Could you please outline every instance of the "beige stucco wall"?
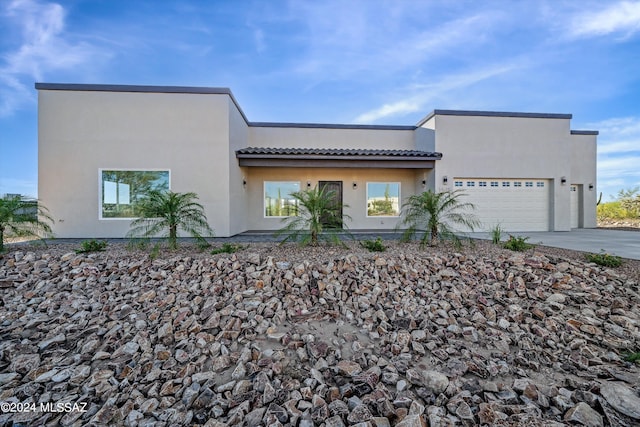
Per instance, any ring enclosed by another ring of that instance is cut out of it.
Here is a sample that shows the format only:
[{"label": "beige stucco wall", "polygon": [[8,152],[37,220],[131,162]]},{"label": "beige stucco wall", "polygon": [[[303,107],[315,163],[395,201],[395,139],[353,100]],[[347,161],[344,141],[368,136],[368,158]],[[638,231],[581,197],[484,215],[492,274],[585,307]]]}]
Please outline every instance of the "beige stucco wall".
[{"label": "beige stucco wall", "polygon": [[[343,202],[350,206],[344,209],[344,214],[349,215],[352,220],[346,222],[349,229],[393,229],[397,224],[399,219],[395,217],[366,217],[366,182],[400,182],[400,196],[403,201],[409,196],[415,193],[417,188],[422,188],[421,181],[425,171],[390,169],[337,169],[329,168],[325,169],[295,168],[248,168],[249,178],[247,188],[247,193],[249,200],[249,230],[278,230],[284,225],[280,218],[264,218],[264,181],[300,181],[300,190],[306,190],[308,181],[314,188],[321,181],[343,181]],[[355,181],[357,188],[352,188]]]},{"label": "beige stucco wall", "polygon": [[[247,189],[243,182],[248,180],[248,168],[242,168],[238,165],[238,161],[235,154],[236,150],[247,147],[249,130],[249,127],[241,113],[234,102],[229,97],[228,101],[229,115],[229,149],[227,153],[227,158],[229,170],[229,180],[228,182],[230,198],[227,202],[226,208],[229,219],[229,228],[226,236],[231,236],[246,231],[250,212],[248,205]],[[220,233],[215,233],[219,236],[224,236]]]},{"label": "beige stucco wall", "polygon": [[256,147],[303,148],[345,148],[378,149],[415,150],[414,130],[361,129],[342,129],[328,128],[264,127],[252,126],[249,130],[249,146]]},{"label": "beige stucco wall", "polygon": [[[579,204],[581,205],[579,220],[579,226],[586,228],[593,228],[597,227],[596,205],[597,201],[597,137],[596,135],[579,135],[575,134],[570,136],[571,145],[571,166],[570,183],[578,185]],[[593,189],[589,189],[589,185],[593,185]]]},{"label": "beige stucco wall", "polygon": [[219,209],[220,206],[228,206],[230,197],[229,178],[229,104],[228,95],[39,90],[39,196],[55,219],[54,232],[57,237],[123,237],[129,229],[130,221],[121,219],[99,219],[99,169],[170,169],[171,190],[178,192],[196,191],[205,209],[211,226],[221,235],[228,234],[230,226],[228,209]]},{"label": "beige stucco wall", "polygon": [[[595,182],[595,168],[590,169],[596,157],[589,151],[572,150],[574,136],[570,135],[570,119],[547,118],[471,116],[437,115],[423,126],[431,125],[436,129],[435,150],[443,153],[443,159],[437,162],[434,177],[436,189],[453,189],[453,177],[470,178],[486,177],[505,178],[541,178],[550,180],[551,204],[551,220],[550,229],[556,231],[570,231],[570,202],[569,187],[573,179],[578,179]],[[571,166],[585,161],[589,166],[584,168]],[[572,177],[572,173],[578,170],[584,175]],[[447,186],[443,185],[443,176],[449,177]],[[563,176],[568,180],[564,186],[560,181]],[[591,218],[589,213],[585,218]]]}]

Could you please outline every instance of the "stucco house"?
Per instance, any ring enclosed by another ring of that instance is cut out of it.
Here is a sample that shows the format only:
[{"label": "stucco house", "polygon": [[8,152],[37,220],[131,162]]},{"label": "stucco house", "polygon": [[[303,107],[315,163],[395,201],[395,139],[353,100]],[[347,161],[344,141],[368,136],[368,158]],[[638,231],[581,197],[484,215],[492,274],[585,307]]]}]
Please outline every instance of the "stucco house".
[{"label": "stucco house", "polygon": [[223,237],[254,230],[276,230],[282,227],[281,218],[296,211],[289,193],[318,185],[333,188],[344,203],[350,230],[390,230],[400,222],[400,208],[408,196],[427,190],[463,189],[483,224],[480,231],[486,231],[499,223],[506,231],[568,231],[575,227],[596,227],[596,131],[570,130],[571,114],[552,114],[435,110],[414,126],[278,123],[250,122],[229,89],[217,88],[38,83],[39,197],[55,218],[54,233],[59,237],[124,237],[136,212],[136,204],[149,188],[166,188],[176,192],[195,191],[217,236]]}]

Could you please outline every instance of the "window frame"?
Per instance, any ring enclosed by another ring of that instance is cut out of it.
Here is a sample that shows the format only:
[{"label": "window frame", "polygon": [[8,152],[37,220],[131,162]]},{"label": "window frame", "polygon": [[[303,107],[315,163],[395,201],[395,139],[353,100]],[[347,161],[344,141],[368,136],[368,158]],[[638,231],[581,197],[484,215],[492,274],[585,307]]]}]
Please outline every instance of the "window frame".
[{"label": "window frame", "polygon": [[171,178],[172,174],[170,168],[98,168],[98,219],[107,221],[118,220],[130,221],[139,218],[137,217],[103,217],[103,172],[107,171],[120,172],[167,172],[168,176],[167,179],[169,192],[171,189]]},{"label": "window frame", "polygon": [[[287,183],[292,184],[294,183],[298,185],[298,190],[295,191],[297,192],[301,191],[302,186],[302,182],[299,180],[263,180],[262,205],[262,209],[263,219],[276,219],[289,218],[297,215],[287,215],[279,216],[271,215],[269,216],[265,213],[267,212],[266,197],[266,187],[268,183]],[[298,208],[299,211],[299,205]]]},{"label": "window frame", "polygon": [[[402,197],[401,182],[397,181],[365,181],[365,218],[397,218],[401,216],[402,206]],[[369,215],[368,211],[369,197],[369,184],[398,184],[398,204],[397,215]]]}]

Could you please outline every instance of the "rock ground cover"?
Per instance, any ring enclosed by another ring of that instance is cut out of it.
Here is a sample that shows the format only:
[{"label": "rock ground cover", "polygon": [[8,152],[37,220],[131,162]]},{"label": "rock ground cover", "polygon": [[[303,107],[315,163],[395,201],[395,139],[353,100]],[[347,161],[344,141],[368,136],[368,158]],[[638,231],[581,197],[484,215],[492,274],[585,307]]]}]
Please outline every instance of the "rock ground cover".
[{"label": "rock ground cover", "polygon": [[609,269],[585,262],[583,253],[540,247],[518,254],[481,241],[470,248],[429,248],[389,242],[387,252],[370,253],[359,246],[302,248],[295,245],[253,244],[235,254],[208,255],[189,245],[178,251],[162,251],[156,256],[111,244],[104,253],[75,254],[76,245],[55,244],[45,248],[15,246],[0,258],[0,403],[86,403],[84,411],[0,413],[0,425],[125,425],[129,426],[232,425],[358,426],[539,425],[631,426],[640,424],[640,365],[624,361],[625,352],[640,352],[640,262],[628,260],[622,268]]},{"label": "rock ground cover", "polygon": [[598,218],[598,227],[601,228],[615,229],[629,231],[640,231],[640,219],[606,219]]}]

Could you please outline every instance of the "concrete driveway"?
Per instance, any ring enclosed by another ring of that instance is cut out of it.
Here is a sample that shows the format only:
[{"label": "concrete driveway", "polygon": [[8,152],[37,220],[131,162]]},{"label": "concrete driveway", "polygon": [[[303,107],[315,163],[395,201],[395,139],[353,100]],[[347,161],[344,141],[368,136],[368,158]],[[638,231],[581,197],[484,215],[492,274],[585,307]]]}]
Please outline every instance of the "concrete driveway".
[{"label": "concrete driveway", "polygon": [[[640,259],[640,232],[634,231],[627,231],[600,229],[574,229],[569,232],[519,232],[509,233],[518,236],[529,236],[528,243],[587,252],[598,253],[603,250],[607,253],[630,259]],[[491,234],[485,232],[481,233],[471,233],[469,236],[484,239],[491,239]]]}]

